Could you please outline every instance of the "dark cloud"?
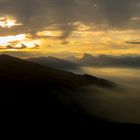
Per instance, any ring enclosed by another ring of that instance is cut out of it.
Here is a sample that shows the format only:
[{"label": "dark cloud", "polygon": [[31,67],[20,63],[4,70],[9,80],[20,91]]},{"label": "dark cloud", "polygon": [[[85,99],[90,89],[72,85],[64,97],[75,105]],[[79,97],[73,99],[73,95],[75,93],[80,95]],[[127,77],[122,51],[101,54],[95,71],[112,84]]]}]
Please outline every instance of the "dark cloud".
[{"label": "dark cloud", "polygon": [[28,48],[25,44],[21,44],[21,47],[18,49],[24,49]]},{"label": "dark cloud", "polygon": [[[18,48],[14,46],[16,44],[12,44],[11,42],[11,44],[4,47],[1,46],[0,49],[3,50],[12,50],[10,49],[14,50],[12,49],[20,50],[25,49],[29,49],[27,45],[26,47],[26,45],[22,43],[20,48],[19,46]],[[36,44],[33,45],[35,46],[30,49],[38,49],[40,46]]]},{"label": "dark cloud", "polygon": [[65,40],[61,42],[61,45],[65,45],[69,43],[69,41]]},{"label": "dark cloud", "polygon": [[34,44],[36,45],[31,49],[38,49],[40,46],[38,44]]},{"label": "dark cloud", "polygon": [[129,23],[130,18],[136,15],[140,15],[140,4],[139,6],[140,1],[138,0],[98,0],[98,2],[100,6],[100,8],[102,12],[103,15],[104,13],[104,16],[108,21],[110,25],[120,27],[128,27],[129,25],[128,21]]},{"label": "dark cloud", "polygon": [[67,0],[41,0],[43,1],[37,0],[4,0],[6,1],[0,0],[0,9],[1,16],[6,15],[11,15],[17,17],[17,18],[24,26],[17,30],[17,29],[8,30],[3,33],[3,31],[0,32],[2,35],[5,34],[14,33],[18,31],[19,32],[28,32],[34,34],[38,31],[42,30],[45,27],[54,24],[65,24],[65,26],[63,26],[63,29],[59,25],[60,28],[65,31],[62,37],[63,38],[67,37],[71,30],[69,25],[67,24],[72,21],[73,21],[74,15],[73,13],[72,15],[72,11],[74,11],[73,7],[75,6],[74,1],[74,0],[71,1]]},{"label": "dark cloud", "polygon": [[136,42],[138,41],[128,41],[125,43],[130,44],[140,45],[140,41]]},{"label": "dark cloud", "polygon": [[0,49],[6,49],[4,50],[9,49],[7,50],[12,49],[27,49],[28,48],[25,44],[21,44],[21,47],[17,48],[16,48],[12,45],[8,45],[3,48],[3,47]]},{"label": "dark cloud", "polygon": [[[57,27],[63,31],[62,37],[61,35],[60,39],[66,39],[71,33],[74,29],[73,25],[71,23],[78,21],[80,22],[87,23],[94,23],[100,25],[105,24],[109,24],[109,25],[114,27],[123,28],[124,26],[130,28],[134,28],[136,24],[129,24],[129,22],[134,22],[129,19],[131,18],[140,16],[140,4],[139,0],[85,0],[32,0],[0,0],[0,16],[6,15],[10,15],[14,16],[19,20],[17,21],[23,23],[23,26],[18,27],[18,26],[12,29],[3,29],[0,31],[0,35],[13,34],[24,32],[25,33],[30,33],[34,35],[39,31],[43,30],[46,27],[55,24],[59,26]],[[138,25],[135,27],[139,28],[140,26]]]},{"label": "dark cloud", "polygon": [[15,48],[11,45],[7,45],[5,49],[12,49]]}]

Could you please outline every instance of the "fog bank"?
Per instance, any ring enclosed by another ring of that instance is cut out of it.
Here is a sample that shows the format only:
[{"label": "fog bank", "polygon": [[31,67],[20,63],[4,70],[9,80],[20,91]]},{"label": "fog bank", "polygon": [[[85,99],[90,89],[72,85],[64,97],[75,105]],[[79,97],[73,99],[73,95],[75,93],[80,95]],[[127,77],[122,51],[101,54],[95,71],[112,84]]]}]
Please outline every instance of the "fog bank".
[{"label": "fog bank", "polygon": [[78,97],[78,100],[80,103],[89,113],[110,121],[123,122],[136,123],[140,124],[140,85],[140,73],[139,69],[115,69],[104,68],[106,69],[98,68],[82,68],[82,72],[97,76],[103,78],[113,81],[117,83],[118,83],[121,88],[116,90],[114,89],[112,90],[104,89],[97,87],[92,86],[82,90],[80,95],[79,93]]}]

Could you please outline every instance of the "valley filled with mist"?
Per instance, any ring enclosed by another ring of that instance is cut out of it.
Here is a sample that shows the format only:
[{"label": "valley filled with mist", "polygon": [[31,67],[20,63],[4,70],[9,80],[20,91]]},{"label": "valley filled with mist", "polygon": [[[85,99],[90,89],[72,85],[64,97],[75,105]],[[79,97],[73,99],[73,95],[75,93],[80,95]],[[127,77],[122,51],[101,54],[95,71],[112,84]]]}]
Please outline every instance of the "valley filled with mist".
[{"label": "valley filled with mist", "polygon": [[[139,65],[140,65],[139,61],[136,61],[140,58],[138,57],[128,57],[116,58],[108,56],[104,56],[104,57],[105,58],[101,59],[103,56],[95,57],[92,56],[88,54],[86,54],[80,59],[72,57],[71,59],[61,59],[54,57],[50,57],[30,58],[26,60],[46,66],[49,66],[54,68],[72,72],[76,74],[86,74],[111,81],[117,84],[119,88],[115,89],[106,89],[102,87],[99,87],[95,85],[85,86],[81,89],[77,97],[77,92],[76,95],[76,99],[83,108],[85,108],[88,113],[92,115],[109,121],[116,122],[118,122],[140,124],[140,113],[139,109],[140,105],[140,74]],[[115,62],[118,64],[116,67],[114,62],[113,64],[113,62],[115,58]],[[126,61],[129,62],[126,68]],[[134,64],[135,60],[136,62],[138,63]],[[125,66],[122,64],[125,63]]]},{"label": "valley filled with mist", "polygon": [[[86,73],[109,80],[113,81],[118,84],[122,88],[119,90],[115,91],[112,90],[98,89],[101,93],[96,92],[92,92],[92,87],[89,87],[89,92],[87,92],[87,93],[89,97],[86,96],[88,99],[85,105],[91,114],[92,112],[95,116],[95,114],[100,117],[102,117],[109,120],[123,122],[139,123],[140,125],[140,113],[139,109],[140,105],[140,85],[139,87],[140,79],[140,71],[139,69],[119,68],[106,68],[88,67],[85,67],[81,68],[81,73]],[[84,101],[84,96],[83,99]]]}]

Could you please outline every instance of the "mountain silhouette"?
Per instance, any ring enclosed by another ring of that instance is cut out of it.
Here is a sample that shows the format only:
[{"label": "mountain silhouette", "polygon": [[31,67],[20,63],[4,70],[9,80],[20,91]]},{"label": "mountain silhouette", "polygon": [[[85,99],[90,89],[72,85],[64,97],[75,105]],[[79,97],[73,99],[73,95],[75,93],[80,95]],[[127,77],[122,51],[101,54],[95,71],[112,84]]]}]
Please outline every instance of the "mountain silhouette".
[{"label": "mountain silhouette", "polygon": [[77,75],[70,72],[66,72],[61,70],[58,70],[37,64],[24,60],[10,56],[6,55],[0,55],[0,90],[1,88],[0,96],[0,100],[18,100],[18,101],[22,100],[26,101],[27,100],[34,100],[38,105],[40,112],[44,114],[42,117],[47,123],[47,127],[60,128],[60,126],[64,128],[68,128],[73,127],[73,129],[86,129],[92,127],[92,129],[96,128],[107,127],[125,127],[129,128],[134,127],[138,127],[138,125],[116,123],[105,121],[101,119],[94,116],[89,115],[84,108],[82,108],[74,98],[77,90],[81,87],[91,85],[95,85],[99,87],[110,88],[115,88],[116,84],[109,81],[88,75],[84,74],[85,75]]},{"label": "mountain silhouette", "polygon": [[82,66],[90,66],[105,67],[119,67],[138,68],[140,67],[140,56],[133,56],[133,57],[131,56],[117,57],[106,55],[95,56],[85,53],[83,57],[79,59],[71,60],[69,58],[69,61],[74,62]]},{"label": "mountain silhouette", "polygon": [[51,68],[37,64],[24,60],[10,56],[6,55],[0,55],[0,79],[1,79],[0,83],[1,91],[5,91],[0,94],[0,98],[2,99],[6,99],[15,98],[18,92],[26,91],[23,95],[21,93],[20,95],[24,96],[27,99],[36,99],[45,97],[46,95],[44,92],[37,94],[30,92],[30,94],[27,94],[27,91],[36,91],[40,92],[41,90],[45,89],[47,93],[57,92],[60,93],[64,93],[69,91],[73,91],[80,87],[90,85],[95,85],[105,87],[113,87],[114,85],[115,84],[106,80],[87,75],[77,75],[70,72],[67,72]]},{"label": "mountain silhouette", "polygon": [[57,69],[64,70],[69,70],[78,69],[79,68],[78,65],[72,62],[58,58],[54,57],[40,57],[36,58],[28,58],[27,60],[32,62],[46,66]]}]

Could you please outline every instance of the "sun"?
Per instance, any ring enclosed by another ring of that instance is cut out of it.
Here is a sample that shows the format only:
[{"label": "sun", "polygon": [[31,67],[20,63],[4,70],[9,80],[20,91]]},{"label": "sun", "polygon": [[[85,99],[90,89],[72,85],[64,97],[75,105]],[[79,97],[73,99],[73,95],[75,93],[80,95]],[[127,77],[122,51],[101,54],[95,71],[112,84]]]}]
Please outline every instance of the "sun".
[{"label": "sun", "polygon": [[12,18],[14,17],[7,16],[3,16],[5,17],[0,17],[0,27],[5,28],[13,28],[11,27],[16,26],[23,25],[21,23],[17,23],[16,19]]}]

